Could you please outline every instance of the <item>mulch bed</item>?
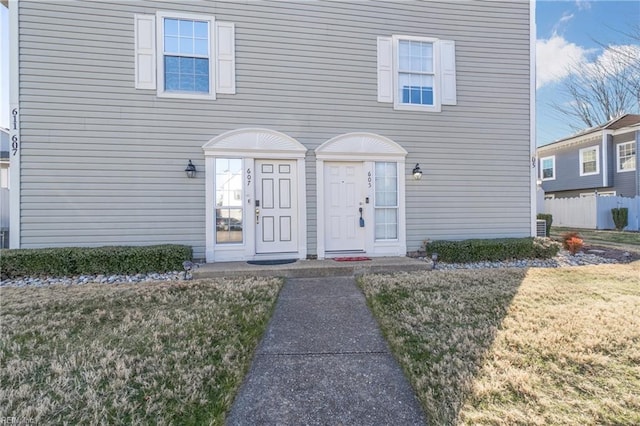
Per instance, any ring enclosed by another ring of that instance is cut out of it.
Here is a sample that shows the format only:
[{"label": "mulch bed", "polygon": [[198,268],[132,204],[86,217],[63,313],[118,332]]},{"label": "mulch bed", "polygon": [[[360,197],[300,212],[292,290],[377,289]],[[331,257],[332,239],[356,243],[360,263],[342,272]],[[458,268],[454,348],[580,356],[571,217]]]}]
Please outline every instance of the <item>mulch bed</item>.
[{"label": "mulch bed", "polygon": [[[587,254],[591,253],[604,258],[610,259],[614,259],[622,263],[635,261],[640,259],[640,253],[632,251],[627,251],[623,249],[618,249],[609,247],[605,247],[594,245],[585,245],[582,251]],[[595,250],[598,252],[591,252],[591,250]]]}]

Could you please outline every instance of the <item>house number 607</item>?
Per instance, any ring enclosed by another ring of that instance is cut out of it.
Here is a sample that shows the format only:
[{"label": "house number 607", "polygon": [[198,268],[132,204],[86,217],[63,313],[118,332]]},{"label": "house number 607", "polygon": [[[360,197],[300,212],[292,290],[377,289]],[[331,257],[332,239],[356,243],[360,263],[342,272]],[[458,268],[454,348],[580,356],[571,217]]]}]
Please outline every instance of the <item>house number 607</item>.
[{"label": "house number 607", "polygon": [[12,138],[12,142],[11,146],[13,153],[14,157],[16,155],[19,147],[18,138],[16,135],[13,135]]},{"label": "house number 607", "polygon": [[247,170],[247,186],[250,186],[252,177],[251,176],[251,170],[249,167]]}]

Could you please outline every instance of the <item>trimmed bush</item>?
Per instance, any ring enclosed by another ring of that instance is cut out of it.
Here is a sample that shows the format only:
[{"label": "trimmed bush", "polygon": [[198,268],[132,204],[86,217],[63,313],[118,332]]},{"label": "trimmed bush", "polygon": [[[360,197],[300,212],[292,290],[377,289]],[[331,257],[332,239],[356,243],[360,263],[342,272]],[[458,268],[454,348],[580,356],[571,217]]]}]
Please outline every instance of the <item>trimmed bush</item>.
[{"label": "trimmed bush", "polygon": [[453,263],[463,263],[485,261],[500,261],[518,259],[546,259],[554,257],[559,251],[560,245],[547,238],[511,238],[507,239],[472,239],[460,241],[441,241],[425,242],[424,247],[428,258],[433,252],[438,253],[438,260]]},{"label": "trimmed bush", "polygon": [[130,274],[154,272],[161,273],[183,269],[182,262],[192,259],[192,247],[181,245],[155,245],[153,246],[109,246],[93,248],[82,248],[76,247],[66,248],[18,249],[2,250],[0,257],[0,268],[2,279],[13,278],[25,276],[61,276],[107,274]]},{"label": "trimmed bush", "polygon": [[549,237],[551,232],[551,227],[553,220],[553,219],[551,214],[547,214],[539,213],[541,214],[537,214],[537,219],[541,220],[545,220],[546,224],[546,236]]},{"label": "trimmed bush", "polygon": [[625,208],[615,208],[611,209],[613,221],[615,226],[616,230],[621,231],[628,225],[628,208],[624,207]]}]

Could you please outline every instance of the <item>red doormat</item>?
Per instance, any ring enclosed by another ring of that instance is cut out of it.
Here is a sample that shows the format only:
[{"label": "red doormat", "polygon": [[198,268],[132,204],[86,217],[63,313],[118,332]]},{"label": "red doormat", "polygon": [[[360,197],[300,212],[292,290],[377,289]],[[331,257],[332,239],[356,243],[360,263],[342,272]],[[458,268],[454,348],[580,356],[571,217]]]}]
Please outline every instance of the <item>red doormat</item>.
[{"label": "red doormat", "polygon": [[333,258],[333,260],[341,262],[356,261],[367,261],[372,259],[368,257],[359,256],[361,257],[341,257]]}]

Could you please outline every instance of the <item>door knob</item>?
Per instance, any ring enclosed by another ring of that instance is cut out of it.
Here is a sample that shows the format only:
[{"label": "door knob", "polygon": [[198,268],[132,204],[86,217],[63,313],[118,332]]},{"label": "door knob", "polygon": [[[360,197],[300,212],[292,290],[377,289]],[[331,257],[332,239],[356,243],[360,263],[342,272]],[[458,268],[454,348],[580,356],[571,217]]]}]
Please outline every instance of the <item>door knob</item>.
[{"label": "door knob", "polygon": [[260,212],[259,208],[257,208],[255,209],[256,217],[256,224],[259,224],[259,216]]}]

